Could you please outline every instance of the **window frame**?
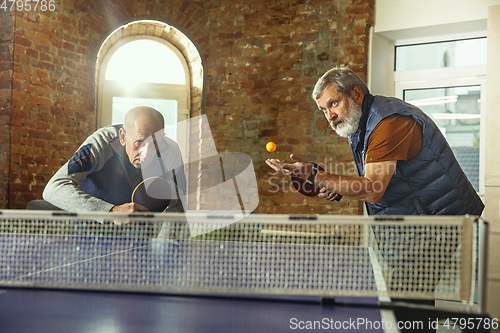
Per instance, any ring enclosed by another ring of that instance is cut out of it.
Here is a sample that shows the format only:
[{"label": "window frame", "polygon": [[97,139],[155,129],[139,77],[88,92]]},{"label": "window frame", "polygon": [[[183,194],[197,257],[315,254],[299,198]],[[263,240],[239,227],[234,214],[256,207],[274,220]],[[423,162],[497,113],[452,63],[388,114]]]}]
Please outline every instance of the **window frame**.
[{"label": "window frame", "polygon": [[[173,99],[177,100],[177,122],[186,128],[178,128],[177,133],[182,133],[187,134],[184,136],[177,136],[176,140],[181,149],[183,159],[188,162],[189,142],[189,128],[187,128],[187,123],[182,121],[189,119],[190,115],[190,103],[191,79],[188,65],[184,55],[173,45],[167,40],[153,36],[143,35],[136,35],[123,38],[116,42],[106,53],[100,66],[98,83],[97,124],[98,129],[112,124],[112,107],[113,97],[133,97],[142,98]],[[138,40],[150,40],[161,43],[174,52],[180,60],[184,69],[185,79],[185,85],[170,84],[148,83],[142,82],[136,85],[131,89],[117,81],[105,79],[107,66],[111,58],[116,51],[123,46],[129,43]]]},{"label": "window frame", "polygon": [[419,70],[394,72],[395,96],[403,100],[405,90],[443,88],[449,87],[472,86],[480,86],[480,97],[481,101],[480,108],[480,126],[479,163],[479,195],[484,197],[485,186],[484,182],[485,174],[485,129],[486,99],[486,65],[477,65],[473,66],[453,67]]}]

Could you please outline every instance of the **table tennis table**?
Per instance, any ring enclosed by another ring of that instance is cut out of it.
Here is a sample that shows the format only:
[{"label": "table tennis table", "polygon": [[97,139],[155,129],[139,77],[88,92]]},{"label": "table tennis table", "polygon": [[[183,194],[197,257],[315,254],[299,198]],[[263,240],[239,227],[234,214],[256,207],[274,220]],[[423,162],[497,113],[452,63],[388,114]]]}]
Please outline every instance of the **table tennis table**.
[{"label": "table tennis table", "polygon": [[[158,238],[144,237],[141,228],[119,229],[102,221],[80,224],[89,217],[74,214],[70,223],[59,214],[22,220],[9,218],[0,234],[0,331],[5,332],[285,332],[300,330],[328,330],[374,332],[399,332],[398,326],[428,329],[432,318],[420,319],[409,322],[398,320],[391,306],[380,306],[390,302],[381,260],[374,249],[366,243],[346,244],[338,241],[340,235],[333,235],[334,244],[325,241],[324,233],[312,243],[306,237],[287,242],[261,241],[267,237],[260,222],[244,230],[245,237],[241,237],[241,225],[237,227],[240,241],[233,241],[222,231],[205,238],[179,237]],[[58,232],[50,232],[50,225],[57,225]],[[344,225],[352,235],[352,225]],[[38,230],[32,229],[33,219]],[[299,222],[301,233],[305,228]],[[123,216],[130,220],[138,217]]]}]

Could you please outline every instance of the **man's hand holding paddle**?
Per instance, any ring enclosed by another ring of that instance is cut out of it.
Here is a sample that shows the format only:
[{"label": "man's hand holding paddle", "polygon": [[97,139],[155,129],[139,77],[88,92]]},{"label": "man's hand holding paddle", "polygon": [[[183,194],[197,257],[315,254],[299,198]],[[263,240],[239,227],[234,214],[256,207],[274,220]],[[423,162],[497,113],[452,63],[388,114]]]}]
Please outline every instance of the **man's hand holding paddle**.
[{"label": "man's hand holding paddle", "polygon": [[[145,207],[139,204],[132,202],[130,203],[126,203],[122,205],[114,206],[111,208],[110,212],[119,213],[123,213],[144,212],[149,212],[149,210]],[[113,223],[119,226],[125,225],[130,223],[130,220],[113,220]]]},{"label": "man's hand holding paddle", "polygon": [[277,159],[269,159],[265,161],[272,169],[276,171],[292,177],[292,183],[295,189],[300,193],[307,196],[316,196],[331,201],[339,201],[342,196],[327,189],[316,185],[315,186],[314,179],[318,171],[325,171],[322,167],[314,163],[309,162],[304,158],[295,154],[291,154],[290,157],[296,163],[285,163]]}]

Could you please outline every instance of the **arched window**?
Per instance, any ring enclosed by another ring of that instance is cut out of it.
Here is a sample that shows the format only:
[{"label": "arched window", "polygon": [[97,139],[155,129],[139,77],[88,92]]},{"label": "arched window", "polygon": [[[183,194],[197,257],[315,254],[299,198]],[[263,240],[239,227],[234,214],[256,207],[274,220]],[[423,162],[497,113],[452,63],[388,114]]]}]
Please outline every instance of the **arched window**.
[{"label": "arched window", "polygon": [[185,158],[188,151],[188,139],[184,136],[178,136],[177,123],[189,118],[190,102],[190,81],[189,68],[185,58],[178,49],[166,40],[158,37],[138,35],[124,38],[118,41],[109,49],[104,57],[99,71],[98,100],[98,127],[102,127],[107,125],[123,123],[124,117],[127,111],[136,106],[149,106],[155,108],[163,114],[165,121],[165,129],[166,135],[178,142]]},{"label": "arched window", "polygon": [[[122,123],[125,113],[133,107],[142,105],[154,107],[164,115],[166,135],[177,141],[181,149],[186,171],[188,186],[201,187],[197,167],[191,167],[191,157],[198,158],[202,133],[197,126],[191,131],[188,119],[202,115],[203,77],[203,66],[200,54],[193,42],[180,30],[161,21],[149,20],[140,20],[127,23],[119,27],[104,40],[97,54],[96,71],[96,94],[97,126],[101,127],[113,124]],[[190,148],[190,141],[198,142]],[[193,205],[199,205],[196,200]]]}]

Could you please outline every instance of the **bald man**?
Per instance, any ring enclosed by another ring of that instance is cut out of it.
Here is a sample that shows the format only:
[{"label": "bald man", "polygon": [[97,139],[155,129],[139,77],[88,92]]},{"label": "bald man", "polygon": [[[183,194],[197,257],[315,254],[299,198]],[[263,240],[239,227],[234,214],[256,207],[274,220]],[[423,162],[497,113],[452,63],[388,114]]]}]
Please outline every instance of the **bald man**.
[{"label": "bald man", "polygon": [[113,125],[99,129],[82,144],[75,154],[52,178],[44,189],[43,198],[47,201],[63,210],[75,212],[97,211],[104,212],[119,212],[123,213],[156,211],[184,212],[180,196],[185,193],[186,182],[181,152],[177,143],[164,135],[164,118],[157,110],[147,107],[136,107],[127,112],[123,125]]}]

